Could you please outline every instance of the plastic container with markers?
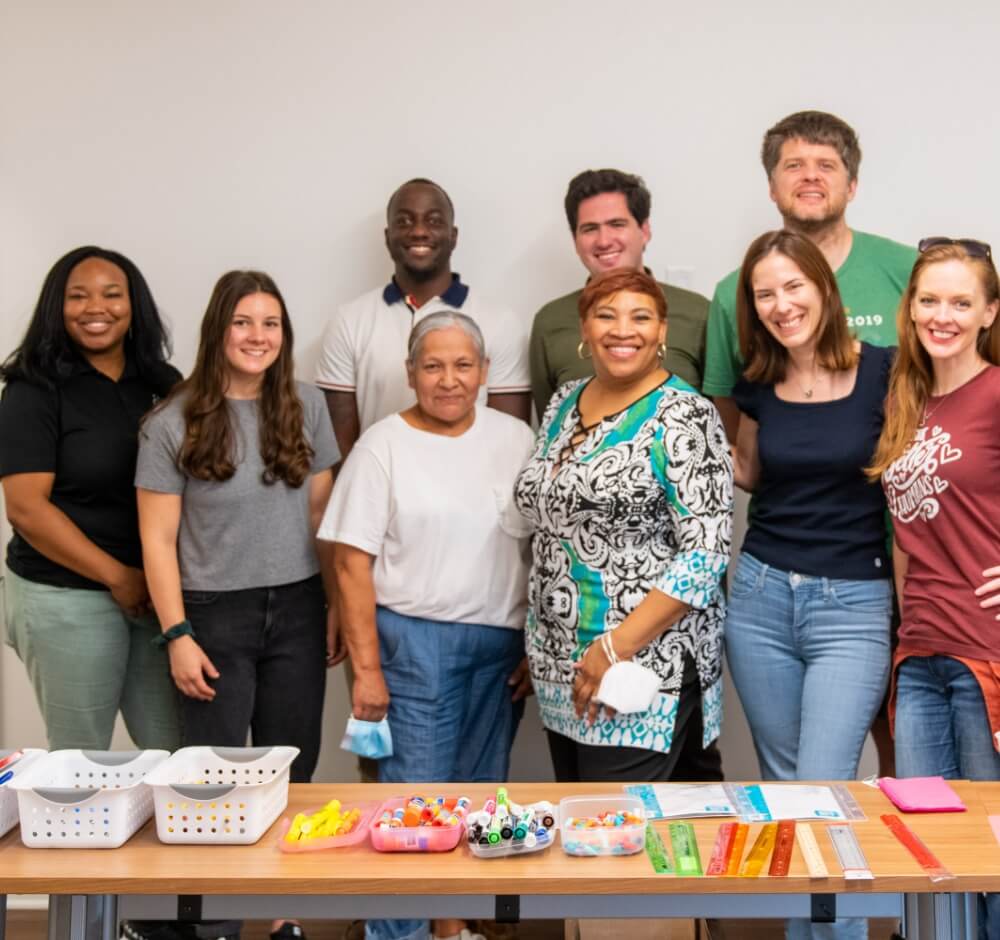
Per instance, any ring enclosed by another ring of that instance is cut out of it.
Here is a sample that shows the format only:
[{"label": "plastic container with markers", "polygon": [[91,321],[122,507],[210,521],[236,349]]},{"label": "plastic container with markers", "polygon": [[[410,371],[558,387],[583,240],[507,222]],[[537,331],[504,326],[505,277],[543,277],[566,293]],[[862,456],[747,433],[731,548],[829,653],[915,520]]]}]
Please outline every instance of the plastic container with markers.
[{"label": "plastic container with markers", "polygon": [[[564,798],[559,804],[559,819],[560,839],[563,850],[570,855],[587,857],[592,856],[629,855],[643,851],[647,824],[645,807],[638,797],[617,795]],[[632,813],[643,821],[637,824],[588,828],[575,828],[570,820],[596,817],[606,813]]]},{"label": "plastic container with markers", "polygon": [[380,820],[385,811],[391,813],[407,805],[408,797],[397,797],[384,802],[376,813],[369,828],[372,847],[381,852],[444,852],[453,850],[463,838],[466,829],[464,820],[449,826],[381,827]]},{"label": "plastic container with markers", "polygon": [[[526,833],[524,837],[503,839],[495,844],[483,844],[478,841],[469,841],[468,845],[471,853],[478,858],[490,859],[533,854],[549,848],[555,842],[555,832],[558,827],[558,815],[549,803],[543,803],[544,810],[536,810],[534,817],[537,821],[545,820],[551,824],[543,827],[541,835],[537,835],[537,830]],[[467,830],[471,833],[473,829],[472,820],[479,814],[473,813],[467,823]],[[535,804],[525,804],[522,809],[535,808]],[[517,818],[511,820],[516,830]]]}]

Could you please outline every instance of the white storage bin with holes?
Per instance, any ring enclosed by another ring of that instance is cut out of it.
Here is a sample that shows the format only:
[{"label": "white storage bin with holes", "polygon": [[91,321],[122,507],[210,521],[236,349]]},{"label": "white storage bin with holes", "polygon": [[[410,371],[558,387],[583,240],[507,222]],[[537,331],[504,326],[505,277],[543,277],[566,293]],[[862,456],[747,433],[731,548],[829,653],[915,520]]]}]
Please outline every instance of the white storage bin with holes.
[{"label": "white storage bin with holes", "polygon": [[300,750],[290,746],[254,748],[186,747],[176,752],[146,779],[154,794],[156,825],[159,839],[166,843],[250,844],[257,842],[287,806],[290,765]]},{"label": "white storage bin with holes", "polygon": [[23,775],[35,761],[46,753],[43,749],[24,748],[19,750],[0,749],[0,780],[10,771],[13,775],[6,783],[0,786],[0,836],[4,835],[18,823],[18,801],[16,789],[10,784],[19,775]]},{"label": "white storage bin with holes", "polygon": [[61,750],[44,755],[9,783],[17,792],[22,842],[31,848],[115,848],[125,843],[153,814],[152,792],[144,782],[146,775],[169,757],[169,751],[159,750],[118,752],[110,751]]}]

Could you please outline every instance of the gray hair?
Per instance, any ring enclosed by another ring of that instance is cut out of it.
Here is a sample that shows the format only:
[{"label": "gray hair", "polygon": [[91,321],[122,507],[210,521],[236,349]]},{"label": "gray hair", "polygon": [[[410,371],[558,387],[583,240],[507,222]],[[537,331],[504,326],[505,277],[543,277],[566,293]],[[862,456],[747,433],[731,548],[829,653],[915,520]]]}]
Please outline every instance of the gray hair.
[{"label": "gray hair", "polygon": [[461,312],[443,311],[426,316],[418,321],[411,330],[408,341],[407,364],[411,366],[415,363],[421,351],[426,336],[433,331],[451,328],[459,328],[472,340],[481,363],[487,359],[484,338],[479,327],[473,319]]}]

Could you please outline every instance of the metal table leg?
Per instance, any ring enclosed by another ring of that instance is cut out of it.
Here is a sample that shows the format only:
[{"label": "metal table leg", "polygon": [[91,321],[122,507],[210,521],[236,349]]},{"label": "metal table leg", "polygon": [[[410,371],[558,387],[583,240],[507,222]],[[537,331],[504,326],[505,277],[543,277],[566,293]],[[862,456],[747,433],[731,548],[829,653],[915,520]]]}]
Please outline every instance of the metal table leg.
[{"label": "metal table leg", "polygon": [[54,895],[49,898],[48,940],[117,940],[118,931],[117,916],[118,900],[116,895]]},{"label": "metal table leg", "polygon": [[978,929],[977,910],[978,894],[952,894],[905,894],[902,933],[905,940],[977,940]]},{"label": "metal table leg", "polygon": [[0,940],[5,940],[6,931],[7,895],[0,895]]}]

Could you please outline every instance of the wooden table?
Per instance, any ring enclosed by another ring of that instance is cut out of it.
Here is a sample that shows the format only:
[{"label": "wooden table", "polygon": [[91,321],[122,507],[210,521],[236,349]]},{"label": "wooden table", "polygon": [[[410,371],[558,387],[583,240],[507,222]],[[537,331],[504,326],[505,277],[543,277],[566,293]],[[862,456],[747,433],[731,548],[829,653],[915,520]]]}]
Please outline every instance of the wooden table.
[{"label": "wooden table", "polygon": [[[437,854],[380,854],[368,846],[292,855],[279,852],[277,824],[255,846],[185,846],[160,844],[152,820],[122,848],[111,850],[24,849],[16,829],[0,841],[0,893],[50,894],[50,940],[114,940],[118,917],[154,919],[302,918],[453,917],[497,919],[587,917],[807,917],[835,912],[840,917],[904,917],[907,940],[975,936],[975,892],[1000,890],[1000,849],[987,821],[988,813],[1000,813],[1000,784],[954,783],[969,810],[962,814],[909,815],[904,819],[956,877],[934,885],[877,817],[894,809],[881,792],[857,783],[850,786],[868,819],[853,826],[876,878],[871,882],[846,881],[821,823],[813,825],[831,877],[810,881],[796,846],[787,878],[685,878],[655,873],[645,853],[627,857],[574,858],[555,847],[535,855],[495,860],[474,859],[463,842],[454,852]],[[317,784],[291,786],[288,813],[316,808],[335,797],[346,803],[401,794],[404,789],[395,785]],[[521,803],[576,794],[621,793],[618,785],[510,784],[510,798]],[[495,786],[449,784],[414,787],[421,792],[467,793],[477,809]],[[703,863],[708,863],[720,819],[694,822]],[[669,845],[664,822],[655,823]]]}]

